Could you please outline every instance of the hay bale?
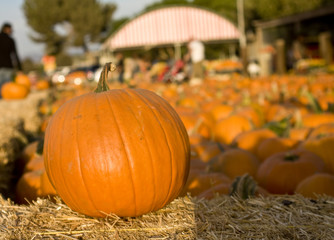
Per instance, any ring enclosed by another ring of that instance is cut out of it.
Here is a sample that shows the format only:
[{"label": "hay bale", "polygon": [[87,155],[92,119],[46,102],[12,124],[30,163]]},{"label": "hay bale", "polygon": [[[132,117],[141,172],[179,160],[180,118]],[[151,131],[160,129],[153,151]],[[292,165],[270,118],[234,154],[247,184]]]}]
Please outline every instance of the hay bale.
[{"label": "hay bale", "polygon": [[48,200],[39,199],[28,206],[22,206],[14,205],[10,202],[0,198],[0,231],[0,240],[17,239],[182,239],[186,240],[195,238],[195,228],[194,205],[190,200],[185,198],[176,200],[163,209],[157,212],[151,213],[135,218],[120,218],[114,215],[111,215],[105,219],[100,219],[87,217],[72,211],[58,199],[57,203],[53,203]]},{"label": "hay bale", "polygon": [[206,200],[186,197],[177,199],[161,210],[135,218],[121,218],[111,215],[105,219],[89,218],[72,211],[58,199],[56,203],[40,199],[27,206],[19,206],[0,198],[0,240],[5,239],[206,239],[210,240],[217,239],[320,239],[325,240],[334,238],[334,198],[325,197],[311,201],[298,195],[293,196],[274,196],[266,198],[254,198],[243,200],[226,196],[220,196],[210,200]]},{"label": "hay bale", "polygon": [[38,132],[42,121],[39,112],[39,107],[41,100],[46,99],[49,94],[49,90],[39,91],[31,92],[26,99],[12,100],[0,100],[0,116],[5,119],[9,118],[14,119],[22,120],[24,124],[24,129],[30,133],[34,133]]},{"label": "hay bale", "polygon": [[13,174],[15,166],[15,161],[23,146],[27,143],[27,139],[25,135],[25,132],[23,128],[23,121],[17,118],[13,117],[9,117],[5,118],[1,118],[0,121],[0,194],[3,194],[5,196],[10,196],[11,188],[11,184],[14,178]]}]

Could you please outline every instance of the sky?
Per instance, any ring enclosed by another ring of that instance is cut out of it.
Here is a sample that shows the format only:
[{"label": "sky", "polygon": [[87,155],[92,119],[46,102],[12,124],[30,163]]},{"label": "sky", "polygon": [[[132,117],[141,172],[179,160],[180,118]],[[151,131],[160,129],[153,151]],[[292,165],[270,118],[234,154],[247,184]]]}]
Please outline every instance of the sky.
[{"label": "sky", "polygon": [[[1,27],[4,22],[11,22],[14,31],[12,36],[15,40],[18,53],[21,59],[29,57],[35,59],[33,60],[38,60],[43,54],[44,45],[35,43],[29,38],[29,34],[33,32],[31,28],[26,24],[26,20],[23,12],[22,7],[24,0],[0,0],[0,23]],[[156,2],[159,0],[99,0],[102,2],[109,3],[113,3],[118,7],[113,17],[115,19],[123,17],[132,17],[136,15],[142,11],[146,6],[154,2]]]}]

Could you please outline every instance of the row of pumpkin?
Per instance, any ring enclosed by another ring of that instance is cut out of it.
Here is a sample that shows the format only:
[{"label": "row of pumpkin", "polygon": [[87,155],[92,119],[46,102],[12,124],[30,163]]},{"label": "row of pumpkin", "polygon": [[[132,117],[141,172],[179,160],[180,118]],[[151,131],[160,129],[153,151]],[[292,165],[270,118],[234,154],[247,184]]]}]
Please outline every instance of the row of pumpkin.
[{"label": "row of pumpkin", "polygon": [[23,73],[20,73],[16,74],[13,80],[2,85],[1,90],[0,88],[2,98],[6,100],[10,100],[23,99],[27,97],[32,89],[37,90],[42,90],[47,89],[51,86],[50,85],[49,81],[45,79],[39,79],[36,83],[32,84],[32,82],[28,76],[29,75],[27,75]]},{"label": "row of pumpkin", "polygon": [[[189,176],[185,187],[181,195],[189,193],[193,196],[202,197],[210,199],[217,194],[229,194],[242,175],[242,183],[237,186],[240,192],[249,192],[263,195],[272,194],[290,194],[299,193],[309,197],[314,197],[318,194],[325,194],[334,196],[334,148],[330,147],[334,144],[334,114],[330,112],[334,97],[334,75],[327,75],[306,77],[296,76],[274,76],[263,79],[250,79],[235,75],[230,80],[218,81],[214,79],[205,79],[204,84],[194,86],[187,83],[180,85],[168,85],[157,83],[137,83],[136,87],[148,89],[154,91],[166,99],[178,113],[188,132],[192,153]],[[48,180],[44,169],[42,156],[35,153],[37,146],[36,142],[27,146],[22,155],[20,166],[25,166],[25,170],[17,185],[17,201],[23,203],[24,199],[31,200],[56,193]],[[41,104],[40,110],[45,116],[45,122],[40,130],[44,131],[48,121],[54,112],[66,101],[75,96],[83,94],[91,90],[75,88],[70,91],[56,92],[55,101],[46,101]],[[115,83],[109,86],[113,88],[122,88],[127,86]]]}]

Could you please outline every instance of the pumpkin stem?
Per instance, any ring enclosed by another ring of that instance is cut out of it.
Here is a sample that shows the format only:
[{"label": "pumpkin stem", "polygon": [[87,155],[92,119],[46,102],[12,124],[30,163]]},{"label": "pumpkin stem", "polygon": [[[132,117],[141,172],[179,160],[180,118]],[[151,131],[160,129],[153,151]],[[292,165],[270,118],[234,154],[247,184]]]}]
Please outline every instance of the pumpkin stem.
[{"label": "pumpkin stem", "polygon": [[253,178],[250,175],[246,174],[245,175],[237,177],[231,185],[230,196],[235,196],[245,200],[246,199],[247,199],[254,196],[256,191],[257,185],[257,184]]},{"label": "pumpkin stem", "polygon": [[298,159],[300,157],[296,154],[294,154],[289,152],[287,153],[286,154],[284,158],[285,161],[291,161],[292,162]]},{"label": "pumpkin stem", "polygon": [[100,75],[99,81],[97,87],[94,91],[96,93],[100,93],[106,91],[110,90],[109,89],[107,82],[108,75],[109,71],[114,71],[116,67],[115,65],[110,62],[105,64],[102,71]]}]

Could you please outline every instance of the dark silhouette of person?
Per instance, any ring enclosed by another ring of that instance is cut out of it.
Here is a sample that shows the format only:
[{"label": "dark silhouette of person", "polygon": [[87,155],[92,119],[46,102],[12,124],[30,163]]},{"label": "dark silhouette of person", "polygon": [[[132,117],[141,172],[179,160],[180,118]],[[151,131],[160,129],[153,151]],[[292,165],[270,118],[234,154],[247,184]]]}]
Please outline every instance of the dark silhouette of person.
[{"label": "dark silhouette of person", "polygon": [[[8,23],[4,23],[1,29],[0,38],[0,91],[3,84],[7,82],[12,81],[11,80],[13,76],[15,67],[18,71],[22,71],[22,67],[21,64],[16,48],[15,42],[11,35],[13,31],[11,25]],[[1,97],[1,91],[0,92],[0,99]]]}]

